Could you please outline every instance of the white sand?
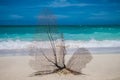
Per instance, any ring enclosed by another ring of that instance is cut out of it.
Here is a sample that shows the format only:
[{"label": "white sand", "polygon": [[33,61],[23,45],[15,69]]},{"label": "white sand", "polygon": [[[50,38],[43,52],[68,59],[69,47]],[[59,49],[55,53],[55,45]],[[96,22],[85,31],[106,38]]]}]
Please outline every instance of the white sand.
[{"label": "white sand", "polygon": [[34,72],[35,72],[29,65],[29,61],[31,57],[27,56],[20,56],[4,57],[0,57],[0,80],[120,80],[120,54],[103,54],[99,55],[93,55],[93,58],[91,62],[87,64],[86,68],[83,69],[83,73],[86,75],[76,75],[78,76],[70,74],[66,75],[62,75],[55,73],[57,74],[53,74],[41,76],[30,77],[30,74]]}]

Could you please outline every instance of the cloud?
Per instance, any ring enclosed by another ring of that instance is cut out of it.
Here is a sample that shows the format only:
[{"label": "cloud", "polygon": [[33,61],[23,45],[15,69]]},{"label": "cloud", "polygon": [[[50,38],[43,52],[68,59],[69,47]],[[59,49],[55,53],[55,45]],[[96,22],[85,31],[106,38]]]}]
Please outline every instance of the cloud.
[{"label": "cloud", "polygon": [[48,7],[71,7],[75,6],[80,7],[90,6],[94,6],[95,4],[82,3],[72,3],[66,0],[55,0],[53,1],[47,5],[45,6]]},{"label": "cloud", "polygon": [[104,11],[99,11],[101,12],[93,13],[91,14],[94,16],[103,16],[108,14],[108,13]]},{"label": "cloud", "polygon": [[75,11],[73,12],[69,12],[67,13],[74,14],[83,14],[87,12],[83,11]]},{"label": "cloud", "polygon": [[53,1],[48,5],[51,7],[65,7],[71,4],[66,0],[55,0]]},{"label": "cloud", "polygon": [[51,16],[46,16],[43,15],[39,16],[35,16],[35,18],[48,19],[52,17],[53,18],[60,18],[58,19],[63,18],[68,18],[70,16],[62,15],[56,15],[49,17]]},{"label": "cloud", "polygon": [[[102,6],[100,7],[107,6],[113,6],[111,7],[115,6],[119,6],[119,4],[117,3],[108,3],[110,4],[102,3],[94,3],[82,2],[78,2],[74,1],[72,2],[69,0],[51,0],[48,2],[46,2],[42,4],[37,4],[39,5],[35,4],[37,5],[31,5],[33,6],[29,5],[25,7],[28,8],[35,8],[48,7],[56,8],[69,7],[91,7]],[[98,2],[99,2],[99,1],[98,0]]]},{"label": "cloud", "polygon": [[93,13],[89,16],[91,17],[88,17],[88,19],[94,19],[103,20],[107,20],[108,19],[110,14],[107,14],[109,13],[105,11],[101,11],[99,12]]},{"label": "cloud", "polygon": [[58,18],[68,18],[70,16],[62,15],[54,15]]},{"label": "cloud", "polygon": [[88,17],[88,19],[92,19],[92,20],[94,19],[97,20],[95,19],[100,20],[106,20],[107,18],[103,16],[92,16]]},{"label": "cloud", "polygon": [[15,14],[10,15],[10,18],[15,19],[22,19],[23,17],[23,16]]}]

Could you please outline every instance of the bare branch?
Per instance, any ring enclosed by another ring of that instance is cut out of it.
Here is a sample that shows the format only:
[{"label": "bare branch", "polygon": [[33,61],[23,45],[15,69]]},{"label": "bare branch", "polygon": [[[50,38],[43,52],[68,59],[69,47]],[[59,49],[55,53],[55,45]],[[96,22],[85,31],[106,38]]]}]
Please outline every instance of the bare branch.
[{"label": "bare branch", "polygon": [[48,35],[51,45],[55,59],[56,65],[57,63],[57,59],[55,47],[55,43],[52,41],[54,41],[51,34],[49,32]]},{"label": "bare branch", "polygon": [[[49,74],[65,70],[66,72],[66,69],[69,73],[70,72],[74,74],[81,74],[81,71],[86,65],[88,63],[91,61],[92,57],[90,53],[87,49],[83,48],[76,49],[78,50],[75,52],[74,53],[68,62],[66,66],[65,62],[65,58],[66,54],[67,53],[65,44],[64,37],[62,33],[59,35],[58,34],[57,29],[56,22],[56,18],[52,13],[52,12],[47,9],[46,9],[42,12],[41,16],[39,16],[40,21],[40,25],[42,25],[42,27],[40,26],[38,26],[36,30],[37,36],[35,37],[35,41],[38,41],[35,43],[38,43],[42,41],[43,44],[46,40],[48,43],[44,44],[41,45],[43,46],[42,48],[40,47],[35,47],[39,45],[38,44],[33,46],[31,50],[30,49],[31,54],[30,55],[34,56],[34,59],[30,60],[30,64],[32,68],[36,70],[36,74],[35,72],[34,75],[42,75]],[[40,37],[40,36],[37,35],[41,35],[39,34],[44,33],[45,36]],[[60,39],[61,40],[58,40],[60,42],[57,42],[57,40],[58,36],[59,36]],[[45,46],[48,46],[44,48],[43,47]],[[58,48],[57,46],[58,44]]]}]

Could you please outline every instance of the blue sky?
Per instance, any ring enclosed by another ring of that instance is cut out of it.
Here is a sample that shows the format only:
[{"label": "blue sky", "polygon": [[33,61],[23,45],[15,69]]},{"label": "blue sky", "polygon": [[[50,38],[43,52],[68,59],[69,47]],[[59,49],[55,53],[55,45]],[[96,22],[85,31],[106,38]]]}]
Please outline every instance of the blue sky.
[{"label": "blue sky", "polygon": [[0,0],[0,25],[26,25],[24,24],[30,25],[34,25],[39,24],[39,19],[40,14],[44,8],[48,7],[54,14],[57,18],[57,24],[65,25],[63,24],[70,25],[88,24],[120,24],[120,0]]}]

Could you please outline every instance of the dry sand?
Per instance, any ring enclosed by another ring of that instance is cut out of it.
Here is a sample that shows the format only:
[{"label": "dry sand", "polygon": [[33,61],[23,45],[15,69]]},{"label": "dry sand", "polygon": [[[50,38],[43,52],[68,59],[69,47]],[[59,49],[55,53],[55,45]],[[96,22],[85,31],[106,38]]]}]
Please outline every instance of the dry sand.
[{"label": "dry sand", "polygon": [[38,76],[30,77],[30,73],[31,75],[34,71],[35,72],[29,65],[29,61],[31,57],[27,56],[18,56],[4,57],[0,57],[0,80],[120,80],[120,54],[102,54],[98,55],[93,55],[93,58],[91,62],[87,64],[86,68],[84,68],[82,72],[86,75],[75,75],[69,74],[65,75],[56,73],[56,74],[45,75],[43,76]]}]

